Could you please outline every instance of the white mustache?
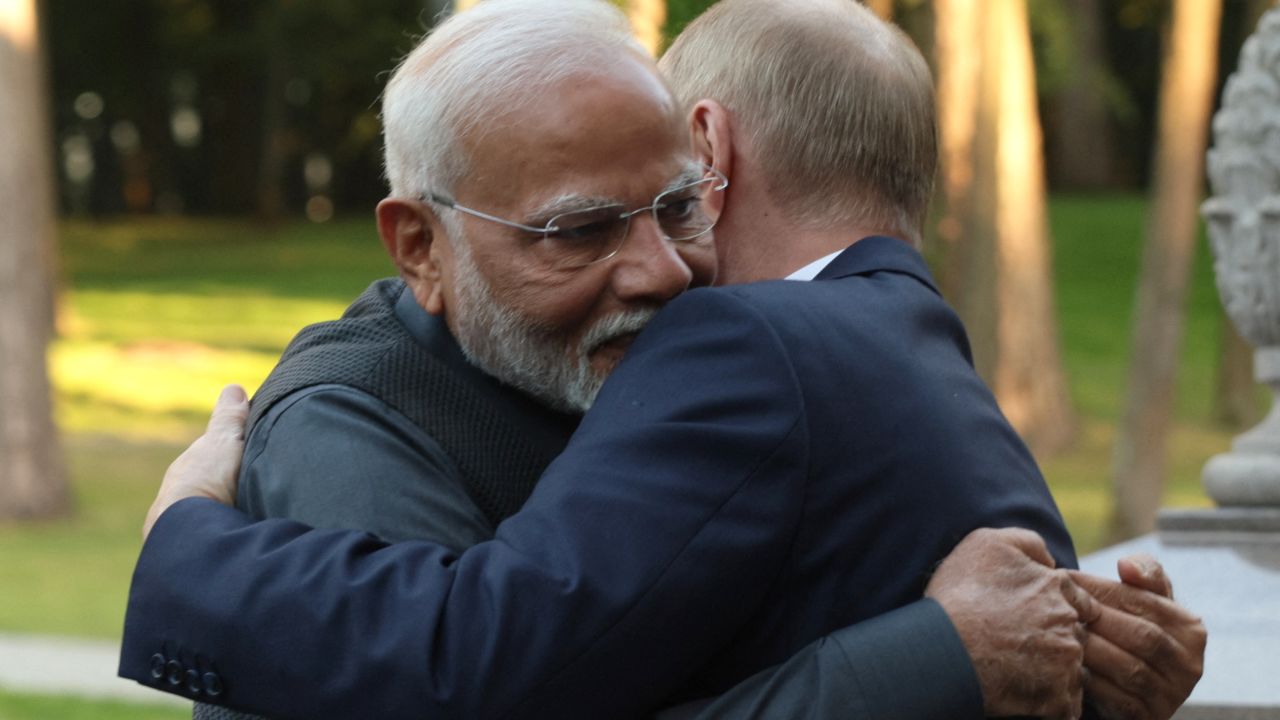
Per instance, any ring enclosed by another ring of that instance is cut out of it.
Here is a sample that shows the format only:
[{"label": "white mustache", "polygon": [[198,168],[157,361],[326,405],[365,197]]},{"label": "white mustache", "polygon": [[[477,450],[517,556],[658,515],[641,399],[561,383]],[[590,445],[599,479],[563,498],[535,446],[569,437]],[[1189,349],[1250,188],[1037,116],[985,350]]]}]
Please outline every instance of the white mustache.
[{"label": "white mustache", "polygon": [[625,335],[639,333],[658,312],[658,308],[647,308],[643,309],[628,311],[609,316],[601,320],[591,327],[580,342],[580,357],[585,359],[587,355],[603,345]]}]

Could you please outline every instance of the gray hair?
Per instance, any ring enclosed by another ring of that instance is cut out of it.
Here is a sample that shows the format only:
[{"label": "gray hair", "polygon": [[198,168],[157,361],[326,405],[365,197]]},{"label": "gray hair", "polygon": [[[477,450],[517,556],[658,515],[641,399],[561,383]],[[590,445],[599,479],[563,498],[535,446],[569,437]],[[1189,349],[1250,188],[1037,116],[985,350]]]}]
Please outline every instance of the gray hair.
[{"label": "gray hair", "polygon": [[687,27],[659,63],[678,98],[686,108],[704,97],[721,103],[732,113],[768,175],[768,190],[801,221],[816,225],[832,225],[854,221],[894,230],[917,243],[932,192],[937,160],[936,122],[933,85],[927,63],[906,35],[854,0],[722,0]]},{"label": "gray hair", "polygon": [[569,77],[613,66],[622,47],[647,57],[647,52],[633,39],[627,19],[617,8],[602,0],[485,0],[472,9],[450,17],[433,30],[396,68],[384,92],[382,107],[385,148],[385,169],[393,197],[412,198],[429,191],[448,192],[467,173],[468,160],[462,145],[496,118],[525,110],[536,102],[546,100],[544,90]]}]

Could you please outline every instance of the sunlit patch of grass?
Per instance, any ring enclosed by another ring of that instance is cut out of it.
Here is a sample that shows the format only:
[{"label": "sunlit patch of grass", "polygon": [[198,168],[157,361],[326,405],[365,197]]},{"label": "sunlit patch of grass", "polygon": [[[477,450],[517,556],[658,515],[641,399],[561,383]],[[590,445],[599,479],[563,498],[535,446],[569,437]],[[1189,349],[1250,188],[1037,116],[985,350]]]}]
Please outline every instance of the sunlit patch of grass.
[{"label": "sunlit patch of grass", "polygon": [[55,343],[50,355],[52,376],[58,391],[58,419],[65,430],[93,432],[107,431],[125,437],[171,438],[183,433],[211,408],[221,387],[230,382],[242,383],[251,391],[261,383],[277,360],[277,353],[218,349],[188,341],[157,341],[122,343],[68,340]]},{"label": "sunlit patch of grass", "polygon": [[121,343],[132,343],[185,341],[222,348],[255,350],[277,354],[299,329],[309,324],[338,317],[348,303],[334,300],[268,295],[232,289],[208,294],[122,290],[72,290],[59,325],[64,338],[99,340]]},{"label": "sunlit patch of grass", "polygon": [[109,700],[88,699],[78,697],[29,694],[0,690],[0,720],[116,720],[189,720],[191,713],[190,708],[168,705],[131,703]]}]

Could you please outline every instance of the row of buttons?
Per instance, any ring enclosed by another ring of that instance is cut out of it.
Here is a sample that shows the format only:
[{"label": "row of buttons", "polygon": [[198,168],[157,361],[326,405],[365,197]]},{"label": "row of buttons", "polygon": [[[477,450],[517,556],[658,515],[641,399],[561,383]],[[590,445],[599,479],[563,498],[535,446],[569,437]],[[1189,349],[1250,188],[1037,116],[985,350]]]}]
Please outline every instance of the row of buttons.
[{"label": "row of buttons", "polygon": [[151,657],[150,670],[151,676],[157,680],[165,680],[169,685],[176,686],[185,683],[187,690],[193,694],[205,694],[212,698],[221,695],[223,688],[220,676],[213,672],[207,672],[200,674],[196,669],[186,668],[176,659],[168,659],[163,653],[156,653]]}]

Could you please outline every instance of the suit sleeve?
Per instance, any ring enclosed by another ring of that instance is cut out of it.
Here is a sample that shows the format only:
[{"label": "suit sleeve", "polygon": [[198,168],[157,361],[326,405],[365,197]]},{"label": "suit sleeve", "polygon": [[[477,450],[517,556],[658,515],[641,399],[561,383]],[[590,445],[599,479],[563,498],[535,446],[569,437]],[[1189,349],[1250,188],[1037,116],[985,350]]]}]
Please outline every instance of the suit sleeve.
[{"label": "suit sleeve", "polygon": [[807,436],[798,387],[783,348],[766,323],[727,295],[695,291],[673,302],[635,342],[566,451],[549,469],[524,510],[498,527],[496,538],[456,555],[440,545],[418,541],[387,545],[364,533],[314,530],[282,519],[254,523],[237,511],[198,498],[181,501],[164,513],[145,544],[132,580],[120,674],[192,698],[184,683],[168,683],[167,663],[221,677],[219,702],[275,717],[624,717],[649,713],[713,656],[758,608],[781,569],[799,518],[807,460]]},{"label": "suit sleeve", "polygon": [[655,720],[850,720],[894,717],[918,720],[958,720],[983,717],[983,697],[969,656],[947,615],[934,600],[923,600],[836,632],[809,645],[783,664],[759,673],[711,701],[672,708],[658,715]]}]

